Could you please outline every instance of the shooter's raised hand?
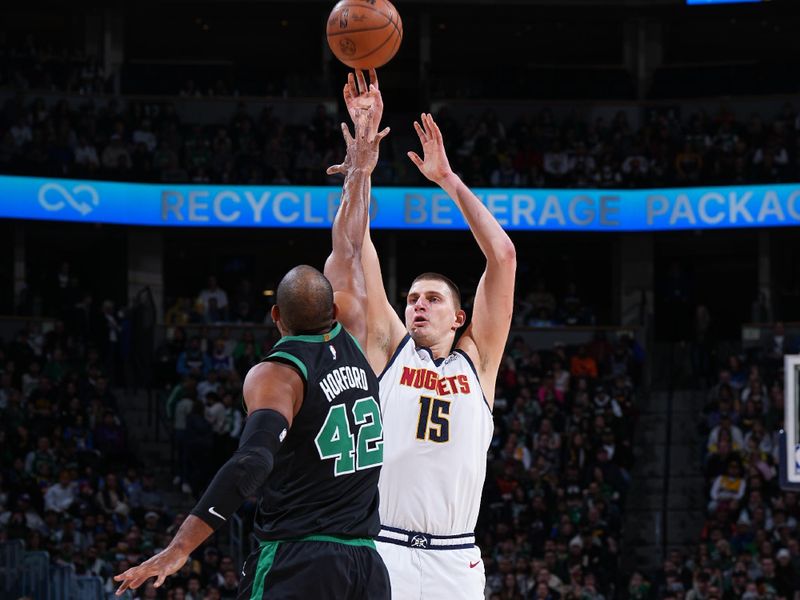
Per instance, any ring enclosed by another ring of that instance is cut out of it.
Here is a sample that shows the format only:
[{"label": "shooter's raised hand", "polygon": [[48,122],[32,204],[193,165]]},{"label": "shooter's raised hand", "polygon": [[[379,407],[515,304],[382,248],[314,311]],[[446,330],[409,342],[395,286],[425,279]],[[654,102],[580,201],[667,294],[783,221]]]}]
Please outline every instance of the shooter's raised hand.
[{"label": "shooter's raised hand", "polygon": [[425,177],[435,183],[439,184],[453,173],[446,155],[441,132],[429,113],[422,113],[421,118],[422,125],[415,120],[414,127],[419,137],[423,151],[423,159],[416,152],[410,151],[407,154]]}]

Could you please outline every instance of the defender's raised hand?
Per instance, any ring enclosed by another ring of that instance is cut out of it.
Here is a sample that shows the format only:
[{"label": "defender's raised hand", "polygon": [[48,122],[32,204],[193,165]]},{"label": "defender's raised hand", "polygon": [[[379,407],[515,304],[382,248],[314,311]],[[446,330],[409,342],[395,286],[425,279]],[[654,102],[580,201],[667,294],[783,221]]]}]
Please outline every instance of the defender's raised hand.
[{"label": "defender's raised hand", "polygon": [[373,109],[364,110],[357,114],[355,121],[355,138],[350,132],[346,123],[341,124],[342,131],[347,147],[346,157],[343,163],[329,167],[326,172],[329,176],[338,173],[346,175],[351,169],[361,169],[371,174],[378,162],[380,141],[391,131],[388,127],[374,135],[370,135],[373,121]]},{"label": "defender's raised hand", "polygon": [[357,70],[355,74],[349,73],[347,82],[344,87],[343,93],[346,106],[351,119],[355,123],[362,111],[371,110],[370,119],[370,129],[371,135],[376,135],[379,129],[383,111],[383,102],[375,69],[369,69],[370,83],[368,87],[362,70]]},{"label": "defender's raised hand", "polygon": [[418,122],[414,121],[414,127],[419,137],[423,151],[422,160],[416,152],[410,151],[407,154],[425,177],[431,181],[440,185],[447,178],[453,173],[446,155],[441,132],[430,114],[422,113],[421,118],[422,125]]}]

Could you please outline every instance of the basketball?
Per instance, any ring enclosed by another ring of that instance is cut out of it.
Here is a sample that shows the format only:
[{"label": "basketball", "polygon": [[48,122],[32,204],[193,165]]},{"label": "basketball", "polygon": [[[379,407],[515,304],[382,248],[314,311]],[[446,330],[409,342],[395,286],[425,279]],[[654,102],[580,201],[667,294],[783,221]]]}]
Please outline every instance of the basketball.
[{"label": "basketball", "polygon": [[399,48],[403,35],[403,28],[401,18],[394,6],[387,0],[341,0],[333,8],[328,18],[326,32],[328,43],[334,55],[348,67],[359,69],[379,68],[393,58]]}]

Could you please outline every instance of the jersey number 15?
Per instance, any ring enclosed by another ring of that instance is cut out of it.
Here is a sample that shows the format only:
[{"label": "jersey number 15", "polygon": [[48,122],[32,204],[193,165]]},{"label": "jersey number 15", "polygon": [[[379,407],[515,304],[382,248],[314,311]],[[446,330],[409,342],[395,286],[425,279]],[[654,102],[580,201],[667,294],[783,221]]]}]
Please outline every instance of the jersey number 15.
[{"label": "jersey number 15", "polygon": [[432,397],[421,396],[419,400],[420,408],[416,438],[419,440],[428,440],[438,443],[444,443],[449,441],[449,422],[448,418],[450,411],[450,401]]}]

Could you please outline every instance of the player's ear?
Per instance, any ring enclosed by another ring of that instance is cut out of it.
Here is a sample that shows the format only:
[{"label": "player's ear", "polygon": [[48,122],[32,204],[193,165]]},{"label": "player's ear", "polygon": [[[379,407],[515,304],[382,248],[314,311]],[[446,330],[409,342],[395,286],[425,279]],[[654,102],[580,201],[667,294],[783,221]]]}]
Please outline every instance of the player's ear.
[{"label": "player's ear", "polygon": [[280,322],[280,312],[278,307],[276,303],[271,309],[270,314],[273,321],[281,332],[283,336],[283,333],[281,330],[282,325]]},{"label": "player's ear", "polygon": [[466,314],[464,310],[460,309],[456,312],[456,317],[453,329],[456,330],[464,325],[466,321]]},{"label": "player's ear", "polygon": [[341,312],[338,305],[334,300],[332,314],[332,318],[334,321],[338,319],[338,317],[341,313]]}]

